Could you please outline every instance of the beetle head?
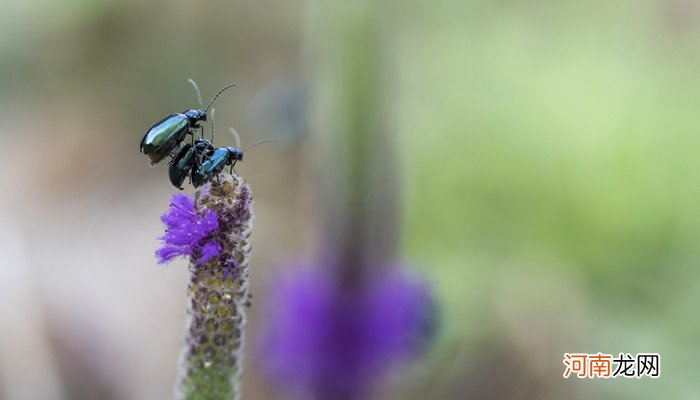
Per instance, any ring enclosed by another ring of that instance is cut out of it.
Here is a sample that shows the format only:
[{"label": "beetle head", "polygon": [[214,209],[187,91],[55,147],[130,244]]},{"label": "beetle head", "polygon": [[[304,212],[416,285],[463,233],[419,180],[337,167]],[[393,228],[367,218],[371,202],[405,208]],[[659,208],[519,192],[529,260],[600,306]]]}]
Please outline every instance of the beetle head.
[{"label": "beetle head", "polygon": [[205,121],[207,120],[207,115],[205,111],[196,109],[191,109],[184,112],[184,114],[192,121],[190,122]]},{"label": "beetle head", "polygon": [[231,159],[231,160],[242,161],[243,157],[243,152],[236,148],[232,147],[227,147],[227,149],[230,155]]}]

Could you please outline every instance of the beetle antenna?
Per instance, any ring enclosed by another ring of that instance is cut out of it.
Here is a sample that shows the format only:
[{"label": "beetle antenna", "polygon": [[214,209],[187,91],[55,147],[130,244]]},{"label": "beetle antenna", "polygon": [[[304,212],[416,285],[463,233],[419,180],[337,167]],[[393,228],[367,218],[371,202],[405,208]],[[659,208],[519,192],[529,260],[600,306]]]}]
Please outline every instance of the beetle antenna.
[{"label": "beetle antenna", "polygon": [[213,146],[214,140],[215,122],[215,109],[212,109],[211,114],[211,142]]},{"label": "beetle antenna", "polygon": [[201,93],[199,88],[198,87],[198,86],[194,80],[190,78],[189,80],[188,78],[188,82],[190,82],[194,88],[194,89],[196,92],[197,97],[200,107],[203,107],[203,103]]},{"label": "beetle antenna", "polygon": [[249,146],[242,150],[241,153],[243,153],[247,151],[260,144],[268,142],[277,142],[277,140],[271,139],[265,139],[257,142],[252,145]]},{"label": "beetle antenna", "polygon": [[240,136],[234,128],[230,127],[229,130],[234,137],[236,141],[236,146],[239,150],[241,146]]},{"label": "beetle antenna", "polygon": [[208,110],[221,93],[228,89],[232,87],[237,86],[236,84],[229,84],[220,90],[214,97],[209,104],[206,109],[203,110],[206,112]]}]

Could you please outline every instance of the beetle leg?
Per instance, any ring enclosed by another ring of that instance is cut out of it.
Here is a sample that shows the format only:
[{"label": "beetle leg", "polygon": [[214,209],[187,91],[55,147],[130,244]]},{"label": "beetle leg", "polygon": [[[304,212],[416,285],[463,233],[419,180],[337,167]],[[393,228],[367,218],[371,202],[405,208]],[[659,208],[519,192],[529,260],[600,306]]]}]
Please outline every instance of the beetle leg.
[{"label": "beetle leg", "polygon": [[232,176],[235,171],[234,168],[237,161],[238,160],[234,160],[231,165],[230,172],[230,173]]}]

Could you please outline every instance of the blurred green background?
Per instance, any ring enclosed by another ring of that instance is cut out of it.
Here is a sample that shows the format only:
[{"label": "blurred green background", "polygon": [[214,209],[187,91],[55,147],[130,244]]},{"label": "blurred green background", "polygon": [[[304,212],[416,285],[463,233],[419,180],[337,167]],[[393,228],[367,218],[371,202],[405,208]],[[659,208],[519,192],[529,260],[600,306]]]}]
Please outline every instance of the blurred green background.
[{"label": "blurred green background", "polygon": [[[433,282],[442,305],[440,337],[427,358],[384,394],[391,399],[538,399],[699,398],[700,273],[696,240],[700,234],[700,135],[700,1],[689,0],[552,1],[386,1],[381,3],[392,40],[388,54],[396,80],[391,97],[400,141],[403,217],[402,255]],[[0,266],[0,399],[155,399],[171,397],[184,318],[185,262],[169,267],[156,266],[153,254],[161,228],[159,220],[172,191],[164,167],[150,168],[136,147],[144,131],[163,115],[197,106],[188,78],[196,79],[208,100],[226,82],[240,83],[217,102],[217,145],[234,144],[224,128],[235,125],[246,144],[268,136],[280,139],[279,145],[258,148],[237,169],[255,189],[256,213],[252,266],[256,301],[264,302],[266,285],[287,259],[313,254],[318,204],[313,195],[317,178],[307,132],[308,70],[314,63],[318,18],[310,2],[263,1],[5,1],[0,16],[0,187]],[[661,354],[660,379],[563,380],[563,352]],[[260,375],[252,343],[245,359],[244,394],[247,399],[285,398]],[[247,334],[253,344],[259,324],[254,305]]]}]

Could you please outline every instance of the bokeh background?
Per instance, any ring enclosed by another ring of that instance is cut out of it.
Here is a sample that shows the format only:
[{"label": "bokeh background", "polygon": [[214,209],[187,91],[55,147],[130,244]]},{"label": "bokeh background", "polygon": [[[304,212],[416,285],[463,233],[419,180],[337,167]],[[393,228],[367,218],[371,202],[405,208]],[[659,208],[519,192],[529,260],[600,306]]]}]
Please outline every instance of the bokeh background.
[{"label": "bokeh background", "polygon": [[[439,334],[423,361],[407,368],[383,394],[386,399],[537,399],[700,398],[700,316],[700,250],[700,117],[700,2],[692,0],[553,1],[386,1],[382,2],[392,37],[387,53],[394,72],[393,101],[401,159],[402,257],[430,280],[441,305]],[[323,40],[313,2],[265,1],[166,1],[4,0],[0,17],[0,284],[0,399],[170,399],[184,323],[186,262],[158,267],[153,254],[162,228],[159,219],[173,190],[164,167],[149,168],[137,146],[145,130],[162,116],[196,106],[196,98],[186,79],[195,78],[208,99],[228,81],[240,84],[217,101],[217,145],[233,145],[224,128],[234,125],[246,143],[273,136],[280,142],[254,150],[237,168],[254,189],[256,214],[252,265],[255,300],[247,332],[250,343],[243,382],[245,399],[286,398],[260,371],[254,345],[267,286],[286,262],[313,255],[317,228],[316,169],[307,116],[316,45]],[[660,379],[563,380],[564,352],[661,353]]]}]

